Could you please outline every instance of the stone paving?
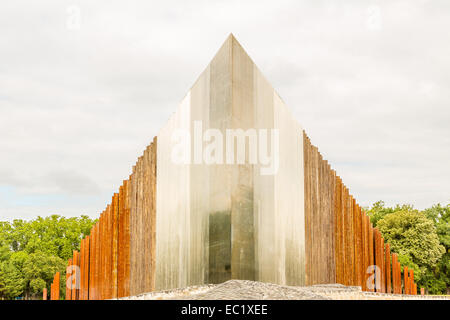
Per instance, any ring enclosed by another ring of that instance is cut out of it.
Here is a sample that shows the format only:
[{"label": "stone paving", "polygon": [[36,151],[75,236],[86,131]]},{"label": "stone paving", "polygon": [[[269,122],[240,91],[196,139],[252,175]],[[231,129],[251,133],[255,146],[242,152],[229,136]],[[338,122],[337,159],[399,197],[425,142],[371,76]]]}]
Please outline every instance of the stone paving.
[{"label": "stone paving", "polygon": [[243,280],[231,280],[221,284],[215,285],[194,286],[185,288],[143,294],[121,299],[132,300],[411,300],[450,299],[450,296],[416,296],[362,292],[360,287],[345,286],[338,284],[317,285],[305,287],[283,286],[274,284]]}]

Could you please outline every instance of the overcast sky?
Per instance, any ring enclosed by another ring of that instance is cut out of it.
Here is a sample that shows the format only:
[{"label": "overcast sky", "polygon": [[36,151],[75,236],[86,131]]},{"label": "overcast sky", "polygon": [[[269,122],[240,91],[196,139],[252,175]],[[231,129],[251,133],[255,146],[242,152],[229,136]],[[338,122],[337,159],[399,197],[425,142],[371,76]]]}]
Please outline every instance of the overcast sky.
[{"label": "overcast sky", "polygon": [[406,202],[420,209],[439,203],[450,204],[450,2],[446,0],[370,1],[282,1],[278,0],[236,1],[113,1],[15,0],[0,2],[0,220],[27,219],[56,213],[66,216],[86,214],[96,218],[131,171],[132,165],[164,124],[229,34],[233,33],[280,95],[323,155],[337,171],[361,205],[365,206],[382,199],[389,205]]}]

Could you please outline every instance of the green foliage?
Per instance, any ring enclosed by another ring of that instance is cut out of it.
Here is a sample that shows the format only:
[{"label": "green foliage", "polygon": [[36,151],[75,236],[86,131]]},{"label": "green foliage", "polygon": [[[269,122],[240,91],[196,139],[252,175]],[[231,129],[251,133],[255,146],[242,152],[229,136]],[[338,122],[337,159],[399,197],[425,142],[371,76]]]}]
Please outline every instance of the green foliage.
[{"label": "green foliage", "polygon": [[378,221],[377,227],[380,231],[387,242],[389,242],[393,252],[410,257],[413,262],[419,265],[434,267],[445,252],[444,247],[440,244],[436,229],[432,221],[426,217],[426,215],[416,210],[411,210],[405,211],[401,210],[384,216],[384,218]]},{"label": "green foliage", "polygon": [[368,211],[371,221],[381,232],[386,242],[390,243],[391,251],[398,253],[400,264],[414,270],[414,275],[419,287],[425,287],[430,294],[444,294],[449,292],[450,284],[450,205],[443,207],[439,204],[422,211],[415,210],[412,206],[408,205],[396,206],[393,208],[385,207],[384,202],[378,200]]},{"label": "green foliage", "polygon": [[73,250],[79,250],[79,245],[82,238],[89,234],[91,228],[95,221],[85,216],[77,218],[67,218],[55,215],[45,218],[40,217],[31,221],[15,220],[11,223],[5,222],[0,222],[0,297],[11,299],[20,296],[24,296],[28,298],[40,297],[44,287],[49,288],[56,272],[61,272],[61,293],[64,294],[64,278],[66,262],[72,255]]},{"label": "green foliage", "polygon": [[436,267],[428,271],[427,276],[427,287],[431,293],[445,293],[450,294],[450,205],[443,207],[439,204],[438,204],[428,209],[424,210],[424,212],[435,224],[440,243],[445,247],[445,253]]},{"label": "green foliage", "polygon": [[406,211],[413,210],[412,206],[407,204],[405,205],[401,205],[401,206],[397,204],[395,207],[385,207],[385,205],[384,201],[378,201],[373,204],[371,208],[367,210],[367,214],[369,215],[371,223],[373,224],[373,228],[377,226],[379,220],[383,219],[387,214],[393,213],[399,211]]}]

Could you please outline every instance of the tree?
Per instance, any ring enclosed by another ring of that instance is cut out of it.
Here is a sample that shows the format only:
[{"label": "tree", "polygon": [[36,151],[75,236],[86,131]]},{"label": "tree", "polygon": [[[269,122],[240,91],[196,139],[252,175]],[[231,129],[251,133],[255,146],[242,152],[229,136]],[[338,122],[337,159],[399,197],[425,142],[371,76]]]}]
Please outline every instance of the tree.
[{"label": "tree", "polygon": [[439,204],[423,211],[425,215],[434,222],[441,245],[443,245],[445,249],[445,253],[436,267],[428,270],[426,275],[427,287],[431,293],[445,293],[450,294],[450,205],[443,207]]},{"label": "tree", "polygon": [[64,274],[66,266],[66,262],[62,258],[51,255],[39,251],[28,255],[27,259],[23,266],[23,273],[26,285],[25,293],[32,295],[41,294],[43,290],[47,283],[51,283],[53,279],[54,274],[57,272]]},{"label": "tree", "polygon": [[394,207],[386,207],[384,201],[378,201],[373,204],[371,208],[366,210],[366,211],[370,218],[370,220],[374,227],[376,227],[378,223],[378,221],[382,219],[388,214],[390,214],[399,211],[406,211],[413,210],[413,206],[407,204],[405,205],[400,205],[398,204]]},{"label": "tree", "polygon": [[61,293],[64,294],[64,280],[66,262],[72,255],[74,250],[79,250],[80,241],[88,234],[95,221],[86,216],[75,218],[67,218],[54,215],[45,218],[39,217],[31,221],[15,220],[11,223],[7,222],[0,222],[0,297],[11,299],[22,295],[29,299],[40,295],[44,287],[49,288],[55,273],[59,271],[61,275]]},{"label": "tree", "polygon": [[445,248],[440,243],[434,223],[422,212],[414,210],[410,207],[405,207],[405,209],[388,214],[378,221],[377,226],[384,238],[390,245],[391,251],[398,253],[400,263],[414,270],[415,278],[418,284],[424,286],[426,282],[425,276],[428,270],[437,266],[438,263],[445,252]]}]

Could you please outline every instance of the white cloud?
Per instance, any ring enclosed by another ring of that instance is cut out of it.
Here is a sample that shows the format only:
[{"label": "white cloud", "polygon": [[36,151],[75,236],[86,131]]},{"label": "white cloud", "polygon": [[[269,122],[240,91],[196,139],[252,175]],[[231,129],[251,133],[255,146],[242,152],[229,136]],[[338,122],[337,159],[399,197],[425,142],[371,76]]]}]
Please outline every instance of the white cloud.
[{"label": "white cloud", "polygon": [[[448,203],[450,199],[450,59],[450,43],[448,39],[450,4],[446,1],[347,1],[343,3],[332,1],[172,1],[159,2],[129,1],[31,1],[18,0],[0,3],[0,185],[14,188],[19,196],[1,215],[8,217],[30,217],[50,211],[70,215],[77,211],[96,216],[129,173],[138,156],[165,122],[230,32],[234,34],[283,98],[324,156],[340,174],[351,191],[364,206],[382,198],[389,204],[409,202],[422,209],[438,202]],[[76,202],[56,200],[38,208],[32,208],[20,198],[37,194],[48,197],[77,196]],[[80,7],[79,28],[66,28],[72,12],[66,10],[72,6]]]}]

